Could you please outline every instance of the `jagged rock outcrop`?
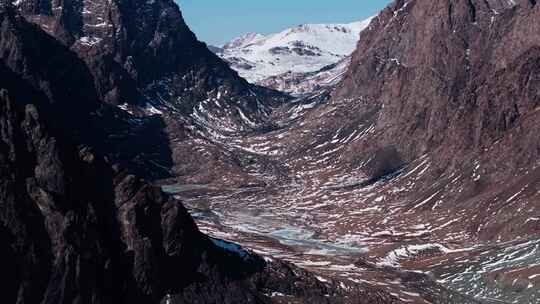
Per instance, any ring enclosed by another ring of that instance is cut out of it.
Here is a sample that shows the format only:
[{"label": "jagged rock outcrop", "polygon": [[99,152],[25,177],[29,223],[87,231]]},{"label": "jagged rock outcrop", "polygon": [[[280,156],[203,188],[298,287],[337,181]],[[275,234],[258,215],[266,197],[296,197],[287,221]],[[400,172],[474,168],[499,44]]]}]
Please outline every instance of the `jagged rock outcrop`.
[{"label": "jagged rock outcrop", "polygon": [[[160,163],[171,166],[172,162],[167,139],[163,131],[164,123],[160,117],[148,117],[134,118],[115,107],[102,102],[94,85],[95,79],[90,68],[74,53],[33,24],[25,22],[9,23],[3,19],[2,30],[3,35],[0,47],[4,64],[13,71],[22,75],[43,93],[37,93],[41,99],[51,104],[50,113],[54,118],[52,122],[65,123],[73,127],[65,132],[77,132],[76,136],[102,153],[130,168],[134,172],[141,173],[156,172],[152,175],[160,176],[164,174],[162,169],[148,169],[148,161],[142,160],[140,155],[152,155],[151,161],[157,159]],[[22,18],[16,15],[15,19]]]},{"label": "jagged rock outcrop", "polygon": [[[149,185],[134,176],[113,169],[87,147],[76,147],[48,126],[37,105],[14,102],[5,90],[1,92],[2,149],[0,167],[2,172],[1,189],[2,257],[12,256],[8,270],[2,273],[2,281],[12,280],[11,284],[3,287],[2,294],[6,303],[158,303],[169,294],[178,294],[178,303],[185,303],[184,296],[203,303],[215,302],[220,298],[227,302],[250,302],[258,297],[257,292],[236,282],[252,273],[262,271],[265,263],[257,259],[244,260],[217,248],[199,232],[190,216],[180,203],[162,193],[160,189]],[[187,290],[195,281],[205,287],[208,281],[212,282],[215,291],[204,294]],[[218,270],[222,263],[238,265],[234,271]]]},{"label": "jagged rock outcrop", "polygon": [[[5,50],[0,61],[1,107],[0,121],[2,137],[0,159],[1,177],[2,248],[16,257],[12,260],[13,282],[4,293],[8,303],[22,302],[32,303],[87,302],[104,303],[132,299],[138,301],[156,301],[168,288],[164,283],[167,277],[164,261],[184,259],[186,271],[195,265],[193,256],[205,243],[188,213],[180,204],[165,196],[156,188],[150,186],[130,175],[113,169],[88,146],[87,136],[92,132],[92,118],[101,106],[93,89],[93,81],[86,67],[74,54],[37,28],[11,12],[0,12],[2,45]],[[44,63],[38,55],[37,51],[54,56]],[[179,248],[179,243],[192,243],[192,248]],[[77,82],[79,90],[74,90],[71,81]],[[96,131],[93,138],[98,140]]]}]

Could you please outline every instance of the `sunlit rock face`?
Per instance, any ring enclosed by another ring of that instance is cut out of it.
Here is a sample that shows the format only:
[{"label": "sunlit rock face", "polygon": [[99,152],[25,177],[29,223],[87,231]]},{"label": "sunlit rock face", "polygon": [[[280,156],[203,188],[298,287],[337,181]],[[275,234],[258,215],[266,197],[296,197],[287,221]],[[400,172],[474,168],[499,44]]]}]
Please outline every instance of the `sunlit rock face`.
[{"label": "sunlit rock face", "polygon": [[[362,100],[378,112],[374,124],[374,136],[366,142],[369,146],[394,147],[405,163],[423,157],[429,157],[433,163],[430,170],[434,179],[452,175],[464,175],[470,180],[454,199],[458,201],[469,201],[468,205],[474,209],[481,205],[477,212],[470,212],[490,223],[478,231],[481,237],[491,238],[504,237],[507,233],[530,232],[530,227],[521,220],[535,209],[533,190],[523,197],[523,208],[517,208],[522,214],[507,215],[483,213],[486,209],[506,206],[505,202],[517,188],[535,187],[539,138],[533,127],[537,124],[539,55],[540,36],[533,34],[538,28],[539,7],[534,3],[529,1],[397,1],[380,14],[363,34],[347,75],[333,95],[334,101],[345,100],[351,104]],[[368,149],[359,148],[359,153],[364,154]],[[522,186],[516,177],[523,177]],[[500,195],[505,188],[509,195]],[[509,220],[513,223],[512,229],[507,226]]]},{"label": "sunlit rock face", "polygon": [[[476,150],[488,147],[508,133],[536,108],[537,94],[534,88],[538,71],[535,60],[540,38],[532,33],[537,29],[538,7],[528,1],[397,1],[378,16],[372,23],[372,27],[364,33],[347,75],[335,94],[335,98],[364,98],[383,108],[377,123],[378,129],[385,129],[384,140],[389,143],[396,144],[396,137],[404,143],[397,143],[404,156],[418,157],[443,145],[454,152]],[[527,153],[511,153],[512,164],[518,158],[534,159],[534,155]],[[452,153],[444,153],[443,158],[451,158]],[[520,140],[531,142],[523,136]],[[457,153],[460,158],[465,153]]]}]

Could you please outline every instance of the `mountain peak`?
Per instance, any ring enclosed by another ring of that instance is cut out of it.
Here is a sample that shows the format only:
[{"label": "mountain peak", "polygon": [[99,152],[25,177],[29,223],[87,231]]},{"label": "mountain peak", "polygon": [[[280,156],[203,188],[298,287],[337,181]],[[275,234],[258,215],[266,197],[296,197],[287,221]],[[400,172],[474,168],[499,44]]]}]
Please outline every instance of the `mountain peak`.
[{"label": "mountain peak", "polygon": [[222,49],[232,49],[245,47],[259,40],[264,38],[264,35],[259,34],[254,32],[250,32],[250,33],[245,34],[232,40],[223,45]]},{"label": "mountain peak", "polygon": [[264,35],[249,33],[226,44],[219,54],[222,58],[229,62],[232,68],[249,81],[253,83],[258,83],[268,78],[290,72],[297,73],[311,73],[338,62],[352,53],[356,46],[360,32],[370,24],[372,17],[366,20],[347,24],[305,24],[284,30],[278,33]]}]

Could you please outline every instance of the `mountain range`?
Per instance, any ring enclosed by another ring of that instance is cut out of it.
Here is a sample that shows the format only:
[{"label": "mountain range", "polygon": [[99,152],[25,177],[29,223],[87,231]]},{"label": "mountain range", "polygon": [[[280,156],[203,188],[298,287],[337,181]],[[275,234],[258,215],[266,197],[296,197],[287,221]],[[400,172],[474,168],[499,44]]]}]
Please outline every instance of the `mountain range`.
[{"label": "mountain range", "polygon": [[342,25],[304,25],[273,35],[248,34],[217,49],[198,41],[185,22],[177,4],[171,0],[22,0],[0,2],[0,257],[0,294],[6,303],[476,303],[535,303],[540,301],[540,189],[538,117],[540,97],[540,7],[534,0],[397,0],[365,22]]}]

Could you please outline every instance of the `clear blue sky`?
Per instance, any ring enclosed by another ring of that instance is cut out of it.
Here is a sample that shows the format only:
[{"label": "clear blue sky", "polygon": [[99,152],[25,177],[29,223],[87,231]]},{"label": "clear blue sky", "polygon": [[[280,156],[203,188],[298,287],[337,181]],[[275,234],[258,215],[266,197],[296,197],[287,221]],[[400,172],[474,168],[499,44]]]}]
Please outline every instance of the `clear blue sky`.
[{"label": "clear blue sky", "polygon": [[219,45],[248,32],[268,33],[277,32],[296,25],[307,23],[345,23],[362,20],[378,12],[391,2],[391,0],[176,0],[180,7],[189,26],[195,33],[199,39],[210,44]]}]

